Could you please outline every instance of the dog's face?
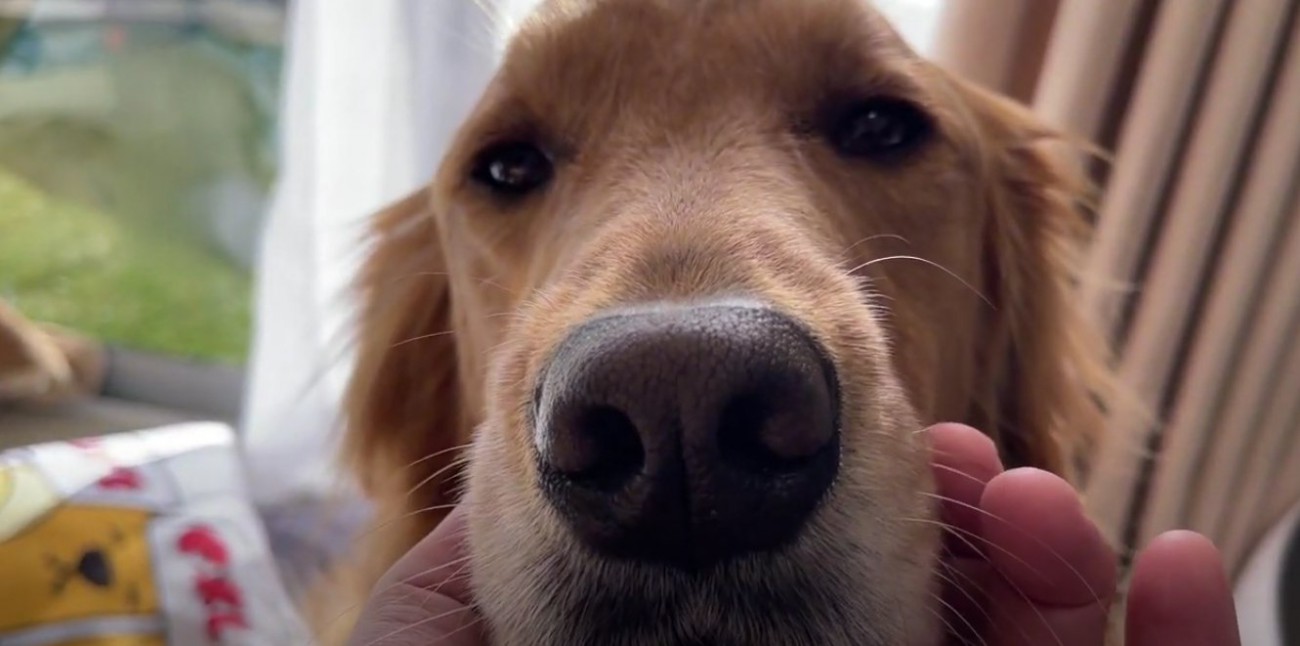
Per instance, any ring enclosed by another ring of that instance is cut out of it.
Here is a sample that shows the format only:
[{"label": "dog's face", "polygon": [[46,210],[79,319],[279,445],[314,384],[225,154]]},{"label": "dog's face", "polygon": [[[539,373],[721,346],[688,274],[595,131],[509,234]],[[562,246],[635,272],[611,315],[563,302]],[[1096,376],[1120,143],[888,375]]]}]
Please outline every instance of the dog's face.
[{"label": "dog's face", "polygon": [[384,213],[365,282],[369,296],[351,395],[348,450],[375,496],[400,513],[450,496],[448,486],[421,486],[460,464],[450,449],[473,442],[464,459],[474,590],[495,639],[502,644],[932,644],[942,615],[934,600],[939,531],[922,428],[941,419],[972,423],[994,434],[1009,461],[1061,471],[1092,402],[1083,381],[1094,371],[1067,302],[1066,253],[1079,224],[1070,184],[1035,146],[1044,132],[1021,110],[956,81],[912,53],[872,8],[855,0],[553,0],[521,27],[478,108],[461,130],[432,187]]}]

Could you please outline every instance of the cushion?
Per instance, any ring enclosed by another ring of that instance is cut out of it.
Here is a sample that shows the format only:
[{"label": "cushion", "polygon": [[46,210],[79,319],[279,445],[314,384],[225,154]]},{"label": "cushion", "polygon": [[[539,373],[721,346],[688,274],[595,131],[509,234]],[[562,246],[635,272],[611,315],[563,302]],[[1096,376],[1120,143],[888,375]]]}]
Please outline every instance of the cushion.
[{"label": "cushion", "polygon": [[233,431],[221,423],[191,423],[83,440],[37,445],[0,453],[0,580],[0,643],[15,646],[87,646],[239,644],[307,644],[311,641],[278,576],[265,531],[247,495]]}]

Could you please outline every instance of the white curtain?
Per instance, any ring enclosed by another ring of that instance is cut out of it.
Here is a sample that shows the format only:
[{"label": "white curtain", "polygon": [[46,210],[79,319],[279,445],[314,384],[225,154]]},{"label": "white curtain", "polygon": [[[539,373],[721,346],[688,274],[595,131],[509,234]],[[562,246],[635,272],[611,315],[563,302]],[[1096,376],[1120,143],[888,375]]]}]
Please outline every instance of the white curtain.
[{"label": "white curtain", "polygon": [[291,9],[282,114],[281,177],[263,238],[258,267],[257,321],[242,430],[254,492],[264,506],[334,492],[340,482],[332,461],[339,425],[337,403],[350,366],[348,326],[352,312],[347,292],[358,261],[365,218],[429,179],[452,131],[477,98],[494,65],[496,41],[486,3],[469,0],[294,0]]},{"label": "white curtain", "polygon": [[[291,6],[288,62],[282,116],[281,179],[262,243],[258,269],[257,321],[243,430],[250,472],[258,502],[266,506],[333,492],[340,482],[332,460],[339,427],[338,400],[349,370],[348,325],[352,313],[346,292],[358,261],[364,218],[429,179],[453,131],[475,101],[495,64],[497,50],[535,0],[297,0]],[[878,5],[922,52],[928,51],[943,0],[881,0]]]}]

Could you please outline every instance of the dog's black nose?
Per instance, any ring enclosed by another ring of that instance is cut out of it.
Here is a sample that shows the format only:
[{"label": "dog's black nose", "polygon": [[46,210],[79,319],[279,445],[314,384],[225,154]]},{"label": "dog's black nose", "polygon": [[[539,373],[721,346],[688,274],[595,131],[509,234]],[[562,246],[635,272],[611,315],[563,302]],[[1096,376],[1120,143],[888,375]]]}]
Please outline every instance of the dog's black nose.
[{"label": "dog's black nose", "polygon": [[543,491],[581,539],[602,554],[697,569],[741,554],[778,548],[794,538],[835,479],[839,461],[838,398],[834,369],[814,339],[790,318],[771,309],[737,305],[697,305],[615,313],[589,321],[572,332],[557,348],[537,390],[535,424]]}]

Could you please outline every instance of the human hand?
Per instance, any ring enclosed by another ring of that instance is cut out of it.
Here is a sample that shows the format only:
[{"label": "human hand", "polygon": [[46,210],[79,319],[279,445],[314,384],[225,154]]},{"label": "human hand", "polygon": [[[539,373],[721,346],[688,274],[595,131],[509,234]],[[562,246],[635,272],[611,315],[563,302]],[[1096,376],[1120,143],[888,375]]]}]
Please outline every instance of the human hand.
[{"label": "human hand", "polygon": [[446,646],[482,646],[487,643],[484,630],[471,600],[468,571],[468,559],[464,540],[466,528],[464,508],[457,505],[430,535],[423,539],[394,565],[377,584],[359,619],[349,642],[352,646],[424,646],[431,643]]},{"label": "human hand", "polygon": [[[951,641],[996,646],[1056,644],[1060,646],[1100,646],[1105,643],[1108,613],[1117,591],[1116,559],[1095,525],[1085,517],[1079,497],[1064,480],[1038,469],[1004,470],[990,438],[964,425],[943,424],[930,429],[936,479],[944,520],[955,528],[947,537],[948,556],[943,573],[950,583],[944,598],[954,612],[947,620],[961,637]],[[1235,609],[1219,552],[1204,536],[1179,530],[1160,535],[1137,556],[1128,594],[1124,642],[1129,646],[1240,646]]]},{"label": "human hand", "polygon": [[[1061,646],[1103,646],[1108,612],[1116,592],[1116,559],[1091,521],[1086,519],[1075,491],[1062,479],[1034,468],[1004,471],[991,439],[969,427],[945,423],[930,429],[938,494],[943,500],[944,521],[956,527],[943,577],[963,584],[949,587],[944,598],[957,615],[946,618],[969,643],[1005,646],[1055,644]],[[393,566],[378,584],[359,621],[350,643],[359,646],[411,646],[434,643],[456,646],[480,646],[486,643],[479,616],[473,611],[465,564],[463,508],[457,508],[428,536]],[[1127,609],[1126,642],[1130,646],[1240,646],[1231,594],[1217,549],[1207,539],[1189,532],[1170,532],[1159,537],[1139,555],[1131,582]]]}]

